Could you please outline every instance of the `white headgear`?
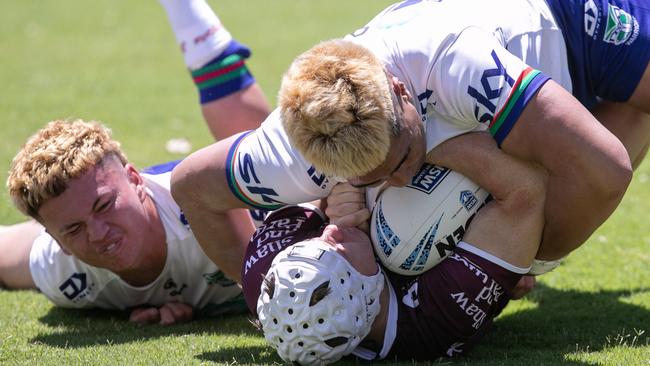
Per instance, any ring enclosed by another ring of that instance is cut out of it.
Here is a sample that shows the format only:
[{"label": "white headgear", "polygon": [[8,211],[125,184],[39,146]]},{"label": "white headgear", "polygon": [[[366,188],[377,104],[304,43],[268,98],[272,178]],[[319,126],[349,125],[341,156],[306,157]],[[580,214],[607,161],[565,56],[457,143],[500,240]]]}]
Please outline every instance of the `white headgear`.
[{"label": "white headgear", "polygon": [[[351,353],[367,335],[380,309],[380,295],[384,285],[384,276],[379,267],[377,275],[369,276],[362,275],[343,257],[330,246],[318,241],[304,241],[288,247],[275,257],[261,287],[261,293],[257,303],[257,313],[267,341],[276,348],[279,355],[283,360],[307,365],[332,363]],[[316,300],[323,298],[318,302],[312,297],[317,292]]]}]

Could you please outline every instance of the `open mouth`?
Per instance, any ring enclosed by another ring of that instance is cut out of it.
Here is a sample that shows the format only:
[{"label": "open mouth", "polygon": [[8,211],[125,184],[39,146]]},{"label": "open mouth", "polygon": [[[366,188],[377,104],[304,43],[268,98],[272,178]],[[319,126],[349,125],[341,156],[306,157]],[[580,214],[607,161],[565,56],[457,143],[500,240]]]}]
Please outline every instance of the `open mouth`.
[{"label": "open mouth", "polygon": [[102,254],[107,255],[111,255],[116,253],[117,251],[121,246],[121,240],[116,240],[114,241],[108,245],[102,250]]}]

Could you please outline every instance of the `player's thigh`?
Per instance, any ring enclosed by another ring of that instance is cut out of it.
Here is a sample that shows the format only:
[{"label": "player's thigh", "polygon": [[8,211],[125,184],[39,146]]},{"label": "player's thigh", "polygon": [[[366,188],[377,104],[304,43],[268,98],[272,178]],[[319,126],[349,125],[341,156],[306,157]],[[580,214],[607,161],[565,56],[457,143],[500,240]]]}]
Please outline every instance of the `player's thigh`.
[{"label": "player's thigh", "polygon": [[647,64],[645,71],[633,93],[628,102],[631,105],[646,113],[650,113],[650,64]]},{"label": "player's thigh", "polygon": [[42,226],[33,221],[23,223],[14,225],[3,228],[0,232],[0,251],[2,254],[0,257],[0,283],[5,287],[18,289],[35,287],[31,275],[29,268],[29,257],[33,242],[39,236],[42,231]]}]

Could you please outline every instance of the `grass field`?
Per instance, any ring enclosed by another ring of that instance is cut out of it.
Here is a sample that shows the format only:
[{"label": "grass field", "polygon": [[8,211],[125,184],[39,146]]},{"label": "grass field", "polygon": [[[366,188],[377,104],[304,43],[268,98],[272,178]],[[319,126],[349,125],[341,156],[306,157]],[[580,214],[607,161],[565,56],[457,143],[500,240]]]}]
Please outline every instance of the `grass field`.
[{"label": "grass field", "polygon": [[[76,0],[3,0],[0,15],[0,180],[4,183],[11,158],[27,137],[50,119],[75,117],[106,121],[135,164],[140,167],[182,157],[165,151],[166,140],[186,137],[196,149],[212,141],[201,117],[195,90],[186,71],[163,11],[157,1],[97,0],[93,2]],[[524,300],[512,303],[496,323],[496,328],[468,358],[451,363],[461,365],[650,365],[650,163],[646,162],[637,171],[626,198],[614,215],[556,271],[540,278],[540,286]],[[42,295],[27,291],[0,291],[0,364],[66,365],[121,364],[267,364],[280,362],[244,317],[203,320],[171,327],[137,326],[127,323],[127,314],[101,311],[69,311],[52,307]],[[250,0],[210,2],[234,35],[253,49],[254,54],[248,63],[273,104],[282,72],[296,55],[319,40],[340,36],[362,25],[390,1],[364,0],[346,1]],[[24,220],[10,205],[4,188],[0,196],[0,225]]]}]

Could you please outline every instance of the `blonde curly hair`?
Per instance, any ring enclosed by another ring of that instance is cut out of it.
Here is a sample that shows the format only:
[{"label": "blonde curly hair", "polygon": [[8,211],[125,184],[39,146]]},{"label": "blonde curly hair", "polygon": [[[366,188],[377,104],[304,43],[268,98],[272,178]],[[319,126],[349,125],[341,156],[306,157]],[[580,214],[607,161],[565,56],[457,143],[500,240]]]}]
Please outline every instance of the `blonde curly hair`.
[{"label": "blonde curly hair", "polygon": [[67,187],[70,180],[79,177],[109,156],[119,159],[123,165],[127,163],[127,159],[118,142],[112,139],[110,130],[98,122],[94,121],[86,122],[79,120],[68,121],[64,120],[56,120],[49,123],[30,138],[13,159],[7,182],[7,188],[13,203],[21,212],[38,220],[38,212],[40,208],[48,199],[56,197],[63,193]]},{"label": "blonde curly hair", "polygon": [[390,146],[391,137],[399,131],[394,109],[392,88],[382,62],[370,51],[364,47],[348,41],[339,39],[322,42],[296,58],[283,78],[278,99],[283,125],[291,142],[315,168],[329,175],[347,178],[362,176],[376,168],[386,159]]}]

